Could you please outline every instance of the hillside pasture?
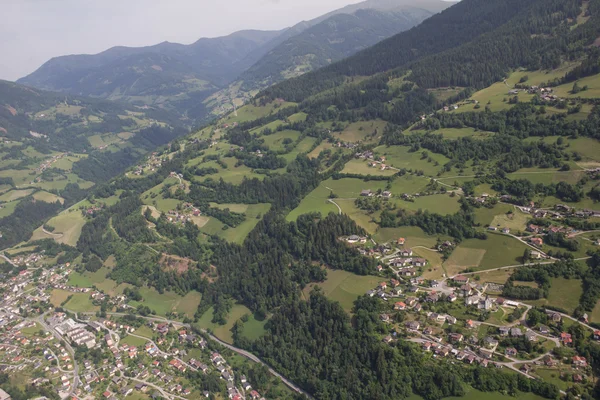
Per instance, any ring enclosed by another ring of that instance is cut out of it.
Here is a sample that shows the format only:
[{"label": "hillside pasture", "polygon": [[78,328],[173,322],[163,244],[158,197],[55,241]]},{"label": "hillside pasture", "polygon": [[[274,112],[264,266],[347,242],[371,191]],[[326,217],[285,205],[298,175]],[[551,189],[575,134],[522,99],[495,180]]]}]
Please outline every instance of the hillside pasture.
[{"label": "hillside pasture", "polygon": [[[240,304],[236,304],[231,309],[227,317],[227,322],[225,325],[221,325],[211,322],[213,317],[214,310],[212,307],[207,310],[194,325],[199,328],[204,329],[208,329],[212,331],[216,337],[228,343],[233,343],[233,338],[231,330],[236,321],[240,319],[243,315],[247,314],[252,315],[251,311],[245,306]],[[254,332],[248,332],[249,337],[257,337],[261,335],[259,324],[252,323],[250,329],[254,329]]]},{"label": "hillside pasture", "polygon": [[7,203],[1,204],[0,213],[0,218],[3,218],[12,214],[19,203],[21,201],[15,201]]},{"label": "hillside pasture", "polygon": [[505,235],[489,233],[487,240],[471,239],[464,240],[454,251],[444,264],[449,276],[455,275],[468,268],[478,271],[482,271],[502,267],[521,264],[521,258],[525,250],[529,247],[517,240],[509,236]]},{"label": "hillside pasture", "polygon": [[384,278],[373,276],[361,276],[342,270],[329,270],[325,282],[309,284],[303,291],[303,297],[307,299],[313,287],[317,286],[321,288],[326,296],[333,301],[338,301],[345,311],[350,312],[353,306],[354,301],[360,296],[364,295],[367,291],[376,287]]},{"label": "hillside pasture", "polygon": [[355,159],[351,159],[345,166],[341,173],[344,174],[372,175],[375,176],[391,176],[397,173],[397,171],[389,169],[387,170],[382,170],[378,164],[374,167],[369,166],[369,162],[363,160]]},{"label": "hillside pasture", "polygon": [[4,203],[14,201],[30,195],[33,191],[33,189],[26,189],[22,190],[12,190],[1,195],[0,196],[0,203]]},{"label": "hillside pasture", "polygon": [[295,103],[274,101],[264,106],[256,106],[253,104],[248,104],[229,114],[221,120],[228,125],[236,122],[240,123],[255,120],[277,112],[285,108],[296,105]]},{"label": "hillside pasture", "polygon": [[344,128],[342,132],[336,132],[332,133],[333,137],[341,141],[355,143],[365,141],[370,142],[375,140],[382,134],[387,122],[379,120],[375,120],[371,121],[361,121],[350,124]]},{"label": "hillside pasture", "polygon": [[533,305],[542,306],[551,306],[560,308],[565,310],[569,313],[572,313],[579,304],[580,298],[583,292],[583,289],[581,280],[575,279],[551,278],[551,286],[548,293],[548,298],[535,301],[527,302]]},{"label": "hillside pasture", "polygon": [[86,222],[86,221],[81,212],[73,207],[62,212],[51,219],[45,224],[55,228],[50,234],[46,234],[41,226],[35,230],[31,239],[29,240],[53,239],[59,243],[63,243],[71,246],[75,246],[81,234],[82,229]]},{"label": "hillside pasture", "polygon": [[[399,169],[416,170],[422,170],[427,176],[435,176],[438,172],[442,170],[442,166],[450,160],[445,156],[427,151],[428,156],[424,158],[422,151],[416,152],[410,152],[410,147],[398,146],[379,146],[374,149],[374,151],[377,155],[386,157],[385,164]],[[431,158],[431,163],[427,160]]]},{"label": "hillside pasture", "polygon": [[393,198],[393,202],[400,208],[412,211],[425,210],[430,211],[428,212],[444,215],[454,214],[460,210],[459,196],[451,197],[447,194],[436,194],[438,195],[421,196],[413,200],[415,201],[407,201],[397,197]]},{"label": "hillside pasture", "polygon": [[63,198],[51,193],[44,191],[37,191],[37,192],[33,194],[33,198],[38,201],[43,201],[49,203],[54,203],[58,201],[62,204],[64,204],[64,200]]},{"label": "hillside pasture", "polygon": [[201,232],[210,235],[216,235],[228,241],[241,244],[262,218],[269,210],[271,206],[270,204],[259,204],[245,205],[239,204],[235,205],[225,204],[219,206],[225,208],[231,206],[239,210],[245,207],[246,220],[236,227],[232,227],[224,229],[226,225],[214,217],[209,217],[205,224],[200,228]]},{"label": "hillside pasture", "polygon": [[291,142],[295,142],[300,136],[300,132],[291,130],[282,130],[284,131],[279,131],[272,134],[260,137],[264,140],[264,144],[274,151],[282,151],[285,149],[285,145],[282,143],[287,139],[291,141]]}]

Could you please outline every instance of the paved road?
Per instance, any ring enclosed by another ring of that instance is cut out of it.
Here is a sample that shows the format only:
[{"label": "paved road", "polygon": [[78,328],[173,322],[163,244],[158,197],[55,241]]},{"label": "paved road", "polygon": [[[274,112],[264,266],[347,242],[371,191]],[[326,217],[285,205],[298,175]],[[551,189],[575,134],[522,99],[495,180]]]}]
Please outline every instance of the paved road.
[{"label": "paved road", "polygon": [[18,265],[14,264],[11,259],[7,257],[4,253],[1,253],[0,256],[2,258],[7,262],[13,266],[14,267],[18,267]]},{"label": "paved road", "polygon": [[79,385],[79,367],[77,362],[75,358],[75,352],[67,340],[63,340],[61,336],[45,322],[44,318],[47,313],[45,313],[31,320],[39,323],[45,330],[51,332],[54,337],[60,342],[62,342],[72,358],[74,368],[72,372],[74,375],[73,379],[73,383],[68,393],[71,397]]},{"label": "paved road", "polygon": [[[292,382],[273,369],[266,363],[256,356],[249,352],[224,342],[201,328],[202,333],[207,333],[210,338],[211,339],[232,351],[253,361],[265,365],[271,374],[281,379],[282,382],[291,389],[299,393],[304,395],[310,399],[312,399],[311,395],[304,391]],[[186,324],[179,321],[169,320],[165,318],[149,317],[137,316],[151,321],[171,323],[175,325],[191,328],[191,324]],[[107,314],[120,316],[129,315],[124,313],[107,313]],[[95,314],[92,312],[79,313],[82,314]],[[144,337],[145,340],[150,340]]]}]

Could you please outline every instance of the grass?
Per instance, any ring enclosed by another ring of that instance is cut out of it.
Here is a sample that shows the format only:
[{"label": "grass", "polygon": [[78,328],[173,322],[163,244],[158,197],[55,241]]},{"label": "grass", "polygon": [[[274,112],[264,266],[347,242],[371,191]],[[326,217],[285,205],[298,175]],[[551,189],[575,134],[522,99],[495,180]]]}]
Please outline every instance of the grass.
[{"label": "grass", "polygon": [[249,206],[246,204],[226,204],[210,203],[211,208],[217,208],[222,210],[227,209],[228,209],[232,212],[239,213],[245,213],[248,209]]},{"label": "grass", "polygon": [[[511,108],[513,106],[508,103],[508,99],[513,97],[516,95],[509,95],[509,91],[512,87],[507,86],[504,82],[498,82],[482,90],[475,93],[470,98],[479,102],[480,108],[476,109],[473,104],[462,103],[456,112],[485,111],[486,107],[489,107],[492,112],[500,111]],[[529,102],[534,96],[521,90],[517,96],[520,102]]]},{"label": "grass", "polygon": [[82,312],[99,311],[100,307],[93,305],[88,293],[72,293],[73,298],[66,303],[64,307],[72,311],[77,312]]},{"label": "grass", "polygon": [[289,139],[293,142],[297,140],[300,136],[300,132],[291,130],[284,130],[265,136],[260,137],[264,140],[264,144],[274,151],[280,151],[285,149],[285,145],[283,143],[284,139]]},{"label": "grass", "polygon": [[129,302],[131,306],[136,307],[141,304],[147,306],[159,315],[164,316],[168,313],[173,311],[186,314],[188,317],[192,317],[196,310],[201,300],[201,294],[192,291],[183,297],[173,292],[165,292],[161,294],[153,288],[144,287],[139,289],[143,299],[141,302],[133,301]]},{"label": "grass", "polygon": [[[475,210],[475,222],[484,226],[494,226],[500,228],[508,228],[512,231],[525,230],[527,222],[530,218],[529,215],[522,212],[512,205],[504,204],[498,204],[491,209],[483,207]],[[513,214],[508,214],[511,210]]]},{"label": "grass", "polygon": [[420,246],[430,248],[434,247],[437,242],[437,237],[428,235],[419,227],[400,227],[398,228],[380,228],[374,236],[375,240],[380,243],[386,243],[391,241],[395,241],[399,238],[402,237],[406,239],[405,243],[405,247],[410,248]]},{"label": "grass", "polygon": [[596,98],[600,97],[600,73],[595,75],[589,76],[578,80],[577,83],[581,88],[588,85],[588,89],[580,92],[576,94],[571,93],[573,87],[573,83],[569,83],[558,86],[554,88],[554,93],[558,96],[564,98]]},{"label": "grass", "polygon": [[600,321],[600,300],[599,300],[593,310],[589,315],[591,323],[592,322],[599,323]]},{"label": "grass", "polygon": [[18,205],[20,201],[12,201],[14,202],[6,203],[2,204],[2,208],[0,210],[0,218],[2,218],[11,215],[14,211],[17,205]]},{"label": "grass", "polygon": [[[211,322],[214,311],[212,307],[204,313],[195,325],[200,328],[212,330],[215,336],[228,343],[233,343],[233,339],[231,329],[237,320],[239,320],[244,314],[251,314],[251,311],[246,307],[237,303],[231,309],[227,318],[227,323],[223,325],[216,324]],[[258,333],[257,325],[253,326],[249,331],[253,329],[257,330],[250,334],[251,336]]]},{"label": "grass", "polygon": [[551,286],[548,294],[548,298],[530,302],[531,304],[538,305],[548,305],[560,308],[566,310],[569,314],[573,312],[575,308],[579,305],[580,298],[583,292],[581,280],[575,279],[551,278]]},{"label": "grass", "polygon": [[366,161],[362,160],[353,159],[348,162],[345,166],[341,173],[348,174],[371,175],[380,176],[389,176],[393,175],[398,172],[394,170],[386,170],[382,171],[380,167],[370,167]]},{"label": "grass", "polygon": [[552,183],[565,182],[572,184],[576,184],[586,173],[582,171],[560,171],[549,169],[543,169],[534,169],[529,171],[523,170],[513,173],[507,175],[508,178],[513,180],[522,179],[530,180],[533,184],[541,183],[547,185]]},{"label": "grass", "polygon": [[[477,139],[483,139],[488,138],[494,134],[491,132],[481,131],[468,127],[463,128],[446,128],[430,132],[437,135],[442,134],[445,139],[456,139],[464,137],[471,137]],[[405,133],[409,134],[413,134],[423,132],[422,130],[418,130],[414,131],[409,130]]]},{"label": "grass", "polygon": [[238,112],[231,113],[221,121],[227,124],[231,124],[235,122],[242,122],[251,121],[269,115],[287,107],[295,105],[295,103],[285,102],[281,103],[277,102],[273,102],[264,106],[258,107],[252,104],[245,105],[236,111]]},{"label": "grass", "polygon": [[31,239],[32,240],[36,240],[52,238],[57,242],[75,246],[81,234],[81,231],[86,222],[86,221],[80,211],[73,206],[69,209],[62,212],[58,215],[47,222],[46,224],[55,228],[51,235],[44,233],[41,227],[35,230]]},{"label": "grass", "polygon": [[303,292],[303,297],[308,298],[311,290],[315,286],[320,287],[328,298],[334,301],[338,301],[347,312],[351,311],[354,301],[360,296],[364,295],[369,289],[373,289],[384,279],[380,277],[370,276],[359,276],[347,271],[339,270],[328,270],[328,274],[327,278],[323,283],[311,284],[306,287]]},{"label": "grass", "polygon": [[355,206],[355,201],[347,199],[333,199],[340,207],[343,213],[347,215],[352,219],[360,226],[366,230],[370,234],[374,234],[379,226],[374,222],[375,215],[372,216],[361,210]]},{"label": "grass", "polygon": [[6,193],[5,193],[0,196],[0,202],[4,203],[5,202],[9,202],[20,199],[29,195],[33,192],[33,189],[27,189],[25,190],[12,190]]},{"label": "grass", "polygon": [[148,341],[147,340],[129,335],[124,338],[121,339],[119,343],[122,344],[126,344],[130,346],[132,346],[139,347],[144,345]]},{"label": "grass", "polygon": [[472,268],[479,271],[513,265],[517,265],[521,263],[521,258],[527,246],[519,241],[509,236],[497,234],[489,233],[487,240],[471,239],[464,240],[454,251],[444,265],[450,276],[454,275],[467,268]]},{"label": "grass", "polygon": [[361,121],[349,124],[341,133],[339,132],[333,133],[334,138],[346,142],[357,142],[366,140],[368,135],[369,136],[375,133],[374,138],[375,138],[382,134],[384,129],[387,124],[386,121],[376,120],[374,121]]},{"label": "grass", "polygon": [[505,269],[503,270],[499,270],[486,272],[482,272],[478,274],[480,277],[480,282],[489,282],[501,284],[504,284],[513,272],[509,269]]},{"label": "grass", "polygon": [[[247,209],[243,212],[246,214],[246,220],[236,227],[223,230],[224,224],[215,218],[211,217],[205,225],[201,228],[201,232],[212,235],[217,235],[228,241],[241,244],[262,218],[269,210],[271,206],[270,204],[254,204],[252,205],[235,205],[239,207],[245,206]],[[228,206],[233,206],[230,204],[223,204],[224,208]]]},{"label": "grass", "polygon": [[392,183],[390,190],[394,196],[398,197],[405,193],[410,194],[414,194],[423,192],[429,182],[429,179],[420,176],[412,175],[407,174],[401,177],[395,177]]},{"label": "grass", "polygon": [[427,210],[433,213],[444,215],[454,214],[460,210],[459,196],[451,197],[447,194],[437,194],[439,195],[422,196],[416,199],[412,202],[406,201],[396,197],[393,201],[400,208],[413,211],[423,210]]},{"label": "grass", "polygon": [[[385,163],[399,169],[416,170],[422,170],[426,176],[435,176],[449,160],[448,158],[442,155],[430,152],[428,152],[428,158],[423,158],[421,151],[417,152],[410,152],[410,147],[396,146],[379,146],[374,150],[377,155],[386,157]],[[432,160],[432,162],[428,162],[429,156]],[[435,165],[436,161],[438,165]]]},{"label": "grass", "polygon": [[[364,181],[360,179],[352,178],[345,178],[337,180],[329,179],[323,182],[303,199],[297,208],[291,211],[287,217],[288,221],[296,220],[300,215],[312,212],[319,212],[324,216],[331,212],[338,213],[339,211],[336,206],[328,201],[331,190],[339,197],[334,201],[357,198],[362,190],[369,189],[374,191],[385,188],[386,181]],[[346,208],[349,212],[356,212],[353,208],[353,199],[352,206],[345,204]]]},{"label": "grass", "polygon": [[58,200],[61,204],[65,203],[63,198],[51,193],[44,191],[39,191],[35,193],[34,193],[33,197],[35,200],[42,201],[49,203],[54,203]]},{"label": "grass", "polygon": [[[468,387],[464,396],[460,397],[448,397],[443,400],[483,400],[481,399],[490,400],[543,400],[544,398],[540,396],[536,395],[532,393],[528,393],[518,392],[516,396],[507,395],[497,392],[483,392],[473,388]],[[424,399],[420,396],[414,394],[406,400],[422,400]]]},{"label": "grass", "polygon": [[309,159],[310,158],[314,158],[318,157],[321,152],[327,149],[331,149],[333,148],[332,144],[331,144],[324,141],[320,144],[308,154]]}]

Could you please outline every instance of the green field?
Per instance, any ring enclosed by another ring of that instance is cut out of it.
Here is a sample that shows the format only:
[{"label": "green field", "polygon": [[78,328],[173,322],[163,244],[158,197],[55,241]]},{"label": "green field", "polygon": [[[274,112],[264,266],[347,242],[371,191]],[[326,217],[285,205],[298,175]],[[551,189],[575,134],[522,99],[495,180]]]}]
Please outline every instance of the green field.
[{"label": "green field", "polygon": [[[228,241],[241,244],[262,218],[269,210],[271,205],[269,204],[263,204],[241,205],[236,205],[240,210],[244,205],[245,207],[246,220],[238,226],[234,228],[223,229],[224,225],[222,222],[215,218],[211,217],[205,225],[201,228],[201,232],[211,235],[216,235]],[[222,207],[233,206],[230,204],[224,204]]]},{"label": "green field", "polygon": [[295,105],[295,103],[285,102],[281,103],[277,102],[273,102],[263,107],[257,107],[251,104],[246,105],[237,110],[235,113],[231,113],[223,119],[224,123],[231,124],[235,122],[242,122],[251,121],[275,113],[284,108]]},{"label": "green field", "polygon": [[338,301],[347,312],[351,311],[354,301],[360,296],[364,295],[367,291],[376,287],[384,279],[380,277],[370,276],[361,276],[341,270],[328,270],[328,276],[324,283],[311,284],[306,287],[303,292],[303,297],[308,298],[313,286],[319,286],[327,297],[334,301]]},{"label": "green field", "polygon": [[546,184],[565,182],[572,184],[576,183],[585,175],[585,171],[579,171],[575,170],[571,171],[560,171],[549,169],[533,169],[531,170],[523,170],[513,173],[507,174],[508,178],[513,180],[522,179],[528,180],[535,184],[539,183]]},{"label": "green field", "polygon": [[82,229],[86,222],[86,221],[81,212],[75,208],[77,206],[72,206],[47,222],[47,225],[54,227],[55,229],[50,235],[43,232],[42,226],[33,232],[31,240],[37,240],[51,238],[58,242],[74,246],[77,244]]},{"label": "green field", "polygon": [[[434,247],[437,242],[437,237],[427,235],[420,227],[401,227],[397,228],[380,228],[374,236],[374,239],[379,243],[386,243],[391,241],[395,241],[399,238],[405,238],[406,240],[404,247],[409,248],[420,246],[430,248]],[[447,238],[443,238],[443,240],[447,240]]]},{"label": "green field", "polygon": [[444,265],[450,277],[467,268],[472,268],[478,271],[482,271],[495,268],[520,264],[525,249],[529,248],[524,244],[509,236],[498,234],[488,233],[488,240],[470,239],[464,240],[454,251]]},{"label": "green field", "polygon": [[[445,128],[433,131],[431,133],[436,135],[441,134],[446,139],[456,139],[464,137],[471,137],[477,139],[483,139],[488,138],[494,134],[491,132],[481,131],[468,127],[463,128]],[[424,133],[424,130],[407,130],[406,133],[411,134]]]},{"label": "green field", "polygon": [[93,305],[89,294],[85,293],[70,293],[73,297],[63,306],[71,311],[78,312],[86,312],[97,311],[101,308]]},{"label": "green field", "polygon": [[[224,325],[215,324],[211,322],[213,315],[213,309],[212,307],[202,315],[202,316],[195,325],[200,328],[212,330],[215,336],[224,341],[229,343],[233,343],[233,339],[231,329],[237,320],[239,320],[243,315],[247,314],[252,315],[251,311],[243,305],[237,304],[232,307],[227,318],[227,323]],[[263,333],[261,333],[257,323],[252,323],[248,333],[251,336],[259,336]],[[248,323],[250,323],[249,319]]]},{"label": "green field", "polygon": [[[486,107],[489,107],[492,112],[496,112],[510,108],[512,105],[508,103],[508,99],[515,96],[508,93],[513,86],[509,86],[503,82],[498,82],[490,86],[473,94],[470,99],[474,100],[479,102],[480,108],[477,110],[473,104],[462,103],[459,108],[460,109],[452,112],[485,111]],[[529,102],[534,96],[521,90],[517,96],[520,102]]]},{"label": "green field", "polygon": [[127,336],[121,339],[119,343],[122,344],[126,344],[130,346],[132,346],[139,347],[144,345],[148,341],[147,340],[140,338],[128,335]]},{"label": "green field", "polygon": [[361,121],[349,124],[342,132],[337,132],[333,133],[334,138],[346,142],[355,142],[364,141],[369,136],[376,132],[374,139],[370,139],[367,141],[371,141],[382,134],[387,122],[379,120],[375,120],[373,121]]},{"label": "green field", "polygon": [[396,197],[392,201],[400,208],[413,211],[424,210],[434,213],[445,215],[453,214],[460,211],[459,196],[451,197],[447,194],[437,194],[439,195],[422,196],[414,199],[414,202],[406,201]]},{"label": "green field", "polygon": [[14,211],[16,207],[19,203],[21,201],[15,201],[11,202],[2,204],[2,208],[0,208],[0,218],[2,218],[11,215]]},{"label": "green field", "polygon": [[395,170],[383,170],[383,172],[379,166],[374,167],[370,167],[367,161],[355,159],[351,159],[345,166],[341,173],[348,174],[372,175],[377,176],[390,176],[395,174],[398,172]]},{"label": "green field", "polygon": [[551,278],[551,285],[547,299],[542,299],[534,301],[528,301],[529,304],[541,306],[547,305],[561,308],[565,310],[569,313],[572,313],[579,304],[580,297],[583,292],[582,284],[581,280],[575,279],[570,280],[562,278]]},{"label": "green field", "polygon": [[[329,179],[323,182],[303,199],[297,208],[288,214],[287,219],[289,221],[296,220],[299,215],[305,214],[311,212],[319,212],[325,216],[331,212],[338,213],[338,208],[333,204],[327,201],[332,190],[338,197],[334,201],[340,205],[343,203],[346,207],[348,212],[352,213],[356,212],[354,206],[353,199],[357,198],[362,190],[369,189],[373,191],[385,189],[386,181],[371,181],[365,182],[361,179],[349,178],[344,178],[337,180]],[[345,199],[351,199],[352,204],[351,207]]]},{"label": "green field", "polygon": [[283,143],[284,140],[288,139],[294,142],[300,137],[300,132],[291,130],[284,130],[265,136],[260,137],[264,140],[264,144],[274,151],[282,151],[285,149],[285,145]]},{"label": "green field", "polygon": [[33,196],[34,199],[39,201],[43,201],[49,203],[55,203],[56,201],[60,201],[60,203],[64,203],[64,199],[63,198],[51,193],[44,191],[37,191]]},{"label": "green field", "polygon": [[393,181],[390,190],[395,197],[399,197],[403,194],[409,194],[414,195],[414,194],[423,192],[429,183],[429,179],[425,177],[407,174],[401,177],[396,177]]},{"label": "green field", "polygon": [[[443,165],[447,163],[449,159],[442,155],[434,153],[428,151],[428,158],[423,159],[422,151],[414,152],[410,152],[410,147],[396,146],[379,146],[374,149],[375,153],[380,156],[385,156],[386,160],[385,163],[399,169],[416,170],[422,170],[426,176],[434,176],[442,170]],[[428,162],[429,156],[432,160],[432,162]],[[436,161],[439,165],[435,165]]]},{"label": "green field", "polygon": [[201,299],[201,294],[194,292],[190,292],[184,297],[172,292],[165,292],[161,294],[153,288],[144,287],[139,290],[143,299],[141,302],[133,301],[129,302],[131,306],[136,307],[140,304],[147,306],[159,315],[164,316],[169,312],[174,312],[184,313],[191,318],[196,311]]},{"label": "green field", "polygon": [[375,221],[379,214],[380,213],[375,213],[372,215],[367,214],[367,212],[361,210],[355,206],[355,200],[349,199],[333,199],[337,205],[341,208],[343,214],[347,215],[356,222],[359,226],[363,228],[370,234],[374,234],[377,230],[378,226]]},{"label": "green field", "polygon": [[[527,222],[530,218],[530,215],[523,213],[514,206],[506,204],[498,204],[490,209],[485,207],[479,208],[475,210],[475,222],[482,225],[483,227],[492,226],[498,227],[499,229],[507,227],[512,231],[525,230]],[[511,210],[513,214],[508,214]]]},{"label": "green field", "polygon": [[27,189],[25,190],[12,190],[1,195],[0,196],[0,203],[10,202],[16,200],[20,199],[29,195],[33,192],[33,189]]},{"label": "green field", "polygon": [[554,88],[554,92],[557,96],[565,98],[596,98],[600,97],[600,73],[595,75],[589,76],[578,80],[577,83],[581,88],[588,85],[588,89],[580,92],[576,94],[571,93],[573,87],[573,83],[570,83],[558,86]]}]

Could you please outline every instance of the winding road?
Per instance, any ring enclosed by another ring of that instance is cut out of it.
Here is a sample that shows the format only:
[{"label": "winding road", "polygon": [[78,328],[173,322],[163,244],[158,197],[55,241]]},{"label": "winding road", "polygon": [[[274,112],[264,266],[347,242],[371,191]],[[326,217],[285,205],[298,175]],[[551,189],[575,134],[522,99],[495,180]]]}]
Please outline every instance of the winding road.
[{"label": "winding road", "polygon": [[[287,386],[296,392],[304,395],[310,399],[314,399],[311,395],[280,374],[272,368],[265,362],[253,354],[245,350],[241,349],[222,341],[204,329],[200,329],[200,331],[207,334],[209,338],[232,351],[252,361],[266,366],[271,374],[279,378]],[[153,322],[164,322],[188,328],[192,328],[190,324],[183,323],[179,321],[171,320],[164,318],[137,316]],[[109,315],[123,316],[128,314],[122,313],[112,313],[106,313]],[[153,343],[151,339],[144,337],[133,335],[133,336],[145,339]],[[82,312],[81,314],[95,314],[92,312]],[[162,352],[164,354],[168,354],[163,352]]]}]

